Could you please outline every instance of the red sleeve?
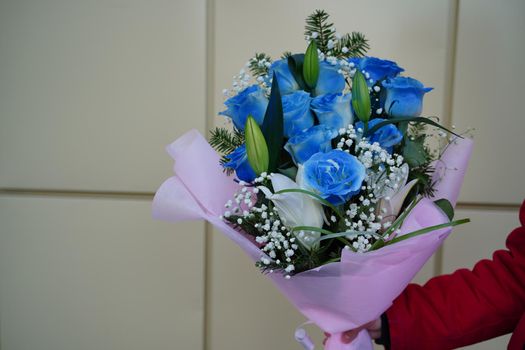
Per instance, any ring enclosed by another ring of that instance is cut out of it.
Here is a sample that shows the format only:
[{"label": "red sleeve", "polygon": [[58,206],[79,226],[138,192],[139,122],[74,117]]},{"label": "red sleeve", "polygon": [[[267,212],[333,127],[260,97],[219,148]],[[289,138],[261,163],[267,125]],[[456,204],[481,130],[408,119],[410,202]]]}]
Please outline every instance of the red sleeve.
[{"label": "red sleeve", "polygon": [[525,200],[520,209],[521,227],[515,229],[508,237],[506,243],[507,249],[494,252],[492,260],[483,260],[477,263],[473,270],[461,269],[449,275],[438,276],[430,280],[423,286],[409,285],[387,312],[390,334],[391,350],[420,349],[451,349],[479,342],[508,333],[513,331],[525,310]]}]

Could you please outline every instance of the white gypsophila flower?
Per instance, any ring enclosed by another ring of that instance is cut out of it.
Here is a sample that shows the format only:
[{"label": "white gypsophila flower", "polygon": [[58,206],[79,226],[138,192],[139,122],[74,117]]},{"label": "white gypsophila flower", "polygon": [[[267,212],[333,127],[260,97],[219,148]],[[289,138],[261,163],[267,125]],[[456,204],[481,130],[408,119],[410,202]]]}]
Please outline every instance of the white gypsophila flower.
[{"label": "white gypsophila flower", "polygon": [[[306,194],[293,192],[277,194],[273,193],[265,186],[257,187],[264,193],[267,198],[273,202],[279,216],[284,224],[291,228],[299,226],[309,226],[321,228],[323,225],[323,209],[321,203]],[[275,192],[286,189],[298,189],[299,185],[287,177],[281,174],[272,174],[271,181]],[[320,236],[319,232],[307,231],[302,235],[297,236],[306,247],[311,248],[314,241]]]},{"label": "white gypsophila flower", "polygon": [[374,193],[377,198],[391,197],[395,195],[400,189],[406,185],[408,178],[409,172],[409,168],[408,164],[404,163],[400,167],[394,166],[389,166],[390,174],[386,175],[386,171],[379,171],[369,174],[371,181],[376,184],[375,188]]}]

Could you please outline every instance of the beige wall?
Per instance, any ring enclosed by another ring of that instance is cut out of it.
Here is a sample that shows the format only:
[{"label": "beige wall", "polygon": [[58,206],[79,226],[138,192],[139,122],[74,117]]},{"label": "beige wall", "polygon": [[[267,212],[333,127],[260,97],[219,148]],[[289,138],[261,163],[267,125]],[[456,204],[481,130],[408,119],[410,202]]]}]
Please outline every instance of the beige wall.
[{"label": "beige wall", "polygon": [[[202,223],[167,224],[150,219],[150,203],[153,190],[171,173],[171,162],[162,147],[191,127],[203,131],[222,120],[213,116],[222,109],[222,90],[254,52],[263,50],[275,57],[285,50],[304,50],[303,19],[321,3],[310,0],[269,1],[199,0],[107,0],[0,0],[0,350],[132,349],[299,349],[292,339],[292,330],[303,320],[234,245]],[[425,115],[440,115],[445,124],[459,128],[476,127],[476,149],[459,205],[458,216],[472,217],[472,224],[458,228],[437,257],[431,260],[415,280],[422,283],[436,272],[450,272],[459,267],[469,266],[503,244],[507,232],[517,224],[516,211],[525,194],[520,175],[525,172],[523,157],[525,123],[518,108],[525,96],[520,58],[525,54],[523,15],[525,7],[522,0],[398,1],[323,1],[340,31],[360,30],[370,37],[373,55],[395,59],[412,75],[436,89],[426,99]],[[508,336],[470,348],[488,349],[503,348]]]}]

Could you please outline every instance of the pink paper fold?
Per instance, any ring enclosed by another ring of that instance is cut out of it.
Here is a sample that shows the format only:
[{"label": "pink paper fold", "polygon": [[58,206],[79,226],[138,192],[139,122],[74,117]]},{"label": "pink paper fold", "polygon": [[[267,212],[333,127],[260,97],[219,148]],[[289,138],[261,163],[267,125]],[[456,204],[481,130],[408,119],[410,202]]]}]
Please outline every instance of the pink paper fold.
[{"label": "pink paper fold", "polygon": [[[347,349],[373,349],[371,340],[366,331],[362,331],[356,341],[344,346],[340,341],[340,333],[360,326],[379,317],[392,303],[450,233],[451,229],[443,229],[419,236],[367,253],[343,252],[341,261],[300,273],[287,280],[280,274],[267,274],[269,278],[299,311],[323,330],[332,334],[325,347],[330,350]],[[264,255],[251,238],[233,229],[218,217],[224,212],[224,205],[238,188],[237,184],[222,171],[217,154],[197,131],[191,130],[166,148],[175,161],[175,176],[165,181],[156,193],[153,203],[153,217],[163,220],[175,221],[202,219],[207,220],[237,244],[255,261]],[[437,182],[435,199],[446,198],[455,205],[472,148],[472,140],[459,139],[456,143],[450,145],[437,165],[439,171],[434,178]],[[429,199],[422,199],[407,217],[401,229],[401,234],[449,221],[443,212]]]}]

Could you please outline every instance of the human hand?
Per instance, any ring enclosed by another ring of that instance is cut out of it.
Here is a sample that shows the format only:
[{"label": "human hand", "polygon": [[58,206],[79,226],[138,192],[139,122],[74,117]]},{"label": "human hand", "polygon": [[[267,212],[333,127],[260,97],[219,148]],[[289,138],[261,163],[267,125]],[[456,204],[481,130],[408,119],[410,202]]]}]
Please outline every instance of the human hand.
[{"label": "human hand", "polygon": [[[365,324],[355,329],[346,331],[347,332],[342,333],[341,340],[342,343],[347,344],[351,343],[355,339],[359,333],[363,329],[367,330],[369,334],[372,339],[377,339],[381,337],[381,319],[379,318],[375,320]],[[325,345],[327,340],[331,335],[325,332],[325,338],[322,345]]]}]

